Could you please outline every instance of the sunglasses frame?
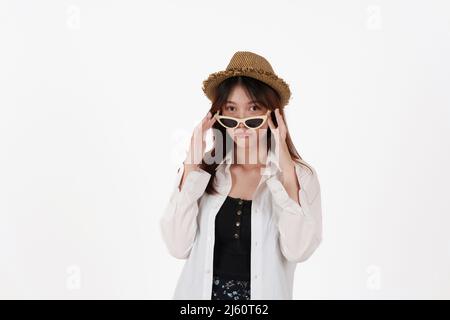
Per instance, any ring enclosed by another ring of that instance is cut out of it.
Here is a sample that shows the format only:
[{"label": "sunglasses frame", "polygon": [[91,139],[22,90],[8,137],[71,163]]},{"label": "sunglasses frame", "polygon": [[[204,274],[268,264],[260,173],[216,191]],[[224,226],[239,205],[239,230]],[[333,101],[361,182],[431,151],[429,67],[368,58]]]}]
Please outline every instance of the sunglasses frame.
[{"label": "sunglasses frame", "polygon": [[[238,127],[240,123],[243,123],[246,128],[251,129],[257,129],[264,125],[264,124],[267,120],[269,112],[271,111],[269,109],[265,115],[248,117],[246,118],[235,118],[235,117],[219,115],[220,110],[218,110],[214,116],[219,123],[224,127],[229,129],[233,129]],[[251,119],[263,119],[263,121],[259,126],[255,127],[250,127],[244,122]],[[232,127],[227,126],[222,123],[221,119],[226,119],[233,120],[237,122],[236,126]]]}]

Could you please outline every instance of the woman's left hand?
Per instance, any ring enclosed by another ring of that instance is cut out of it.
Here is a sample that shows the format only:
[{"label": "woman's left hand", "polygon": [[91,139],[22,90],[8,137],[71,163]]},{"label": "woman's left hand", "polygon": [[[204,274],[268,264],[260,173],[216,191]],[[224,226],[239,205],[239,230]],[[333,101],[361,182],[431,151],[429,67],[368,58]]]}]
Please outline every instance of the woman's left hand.
[{"label": "woman's left hand", "polygon": [[270,113],[268,117],[268,123],[276,144],[275,148],[274,150],[282,170],[290,171],[294,168],[295,164],[291,157],[286,140],[287,134],[287,128],[284,119],[277,107],[274,112],[275,112],[276,119],[279,127],[275,127],[270,115]]},{"label": "woman's left hand", "polygon": [[300,188],[295,169],[295,163],[290,154],[288,146],[286,141],[287,133],[287,127],[278,107],[274,112],[279,127],[275,127],[270,115],[270,113],[268,117],[268,124],[274,138],[276,144],[274,149],[276,158],[278,160],[279,164],[282,174],[282,183],[289,195],[294,200],[299,203],[298,195]]}]

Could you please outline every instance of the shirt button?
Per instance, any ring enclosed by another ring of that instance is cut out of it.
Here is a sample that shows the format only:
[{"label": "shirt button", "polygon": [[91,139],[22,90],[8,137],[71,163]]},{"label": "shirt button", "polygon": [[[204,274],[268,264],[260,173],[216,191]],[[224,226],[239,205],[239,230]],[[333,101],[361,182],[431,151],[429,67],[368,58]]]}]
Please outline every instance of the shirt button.
[{"label": "shirt button", "polygon": [[254,279],[257,279],[258,277],[259,276],[255,274],[254,277]]},{"label": "shirt button", "polygon": [[237,215],[241,215],[242,211],[240,210],[238,210],[237,213]]},{"label": "shirt button", "polygon": [[235,233],[234,236],[235,239],[238,239],[239,238],[239,234]]},{"label": "shirt button", "polygon": [[257,246],[258,244],[258,242],[255,242],[254,245]]},{"label": "shirt button", "polygon": [[243,200],[239,200],[239,202],[237,202],[241,205],[243,202]]},{"label": "shirt button", "polygon": [[240,222],[238,222],[240,221],[236,222],[236,226],[239,227],[240,226]]}]

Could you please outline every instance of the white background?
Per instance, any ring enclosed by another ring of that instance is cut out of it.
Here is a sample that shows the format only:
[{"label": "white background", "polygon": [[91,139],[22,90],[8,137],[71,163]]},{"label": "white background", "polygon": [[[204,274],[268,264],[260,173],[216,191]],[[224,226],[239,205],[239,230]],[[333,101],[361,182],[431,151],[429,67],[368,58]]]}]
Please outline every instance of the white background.
[{"label": "white background", "polygon": [[201,83],[210,73],[224,69],[235,51],[246,50],[266,56],[278,74],[290,84],[293,99],[286,108],[287,120],[295,144],[303,158],[316,168],[321,183],[324,226],[324,242],[309,260],[297,266],[294,290],[294,299],[347,299],[450,298],[450,203],[448,195],[450,176],[450,5],[448,1],[364,1],[117,1],[0,1],[0,298],[58,298],[171,299],[183,262],[169,256],[160,236],[158,222],[171,192],[177,165],[182,159],[192,127],[208,112],[209,102],[201,90]]}]

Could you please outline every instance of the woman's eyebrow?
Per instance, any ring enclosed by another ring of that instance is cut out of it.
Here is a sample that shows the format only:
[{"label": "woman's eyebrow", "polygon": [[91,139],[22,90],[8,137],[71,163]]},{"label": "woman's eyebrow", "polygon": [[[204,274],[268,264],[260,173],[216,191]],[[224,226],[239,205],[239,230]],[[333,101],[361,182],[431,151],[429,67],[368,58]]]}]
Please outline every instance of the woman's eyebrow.
[{"label": "woman's eyebrow", "polygon": [[[260,103],[258,101],[254,100],[250,101],[246,104]],[[235,105],[238,104],[230,100],[227,100],[226,103],[235,104]]]}]

